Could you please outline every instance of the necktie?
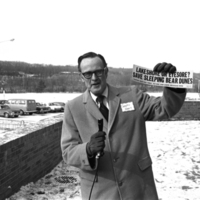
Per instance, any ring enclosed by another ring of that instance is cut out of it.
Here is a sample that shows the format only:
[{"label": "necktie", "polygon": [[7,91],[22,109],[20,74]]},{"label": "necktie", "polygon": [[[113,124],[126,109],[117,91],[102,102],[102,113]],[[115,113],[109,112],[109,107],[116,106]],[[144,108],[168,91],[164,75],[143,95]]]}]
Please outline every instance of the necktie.
[{"label": "necktie", "polygon": [[97,103],[101,104],[100,105],[99,109],[102,114],[107,121],[108,121],[109,112],[107,107],[104,105],[103,100],[105,97],[102,95],[101,95],[97,97]]}]

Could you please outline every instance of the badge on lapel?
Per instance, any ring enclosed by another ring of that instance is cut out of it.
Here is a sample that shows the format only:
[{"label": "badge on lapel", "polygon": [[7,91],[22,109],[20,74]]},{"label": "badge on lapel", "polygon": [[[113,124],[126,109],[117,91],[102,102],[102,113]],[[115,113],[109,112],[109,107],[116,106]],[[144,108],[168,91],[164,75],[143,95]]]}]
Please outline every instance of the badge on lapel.
[{"label": "badge on lapel", "polygon": [[134,102],[129,102],[125,103],[121,103],[121,106],[122,112],[132,111],[135,110],[133,103]]}]

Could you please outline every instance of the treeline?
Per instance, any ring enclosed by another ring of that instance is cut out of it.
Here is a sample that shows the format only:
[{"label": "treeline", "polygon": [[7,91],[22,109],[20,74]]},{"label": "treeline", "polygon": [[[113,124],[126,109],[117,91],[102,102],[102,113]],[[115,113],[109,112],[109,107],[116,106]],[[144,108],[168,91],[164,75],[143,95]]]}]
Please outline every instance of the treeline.
[{"label": "treeline", "polygon": [[[4,89],[8,93],[33,92],[82,92],[85,90],[85,86],[80,77],[76,66],[72,66],[68,65],[64,66],[46,65],[40,64],[31,64],[23,62],[0,61],[0,87],[1,93]],[[144,85],[138,85],[138,83],[134,82],[132,78],[132,68],[115,68],[109,67],[108,81],[111,85],[120,86],[136,85],[144,91],[155,92],[161,92],[163,89],[160,87]],[[189,90],[191,92],[198,92],[198,80],[200,80],[200,73],[194,75],[194,88]]]},{"label": "treeline", "polygon": [[31,64],[24,62],[20,62],[12,61],[14,62],[8,61],[0,61],[0,75],[13,76],[21,75],[19,74],[22,72],[26,74],[33,74],[36,76],[46,76],[44,77],[52,76],[61,72],[64,71],[73,72],[78,70],[75,68],[77,67],[68,65],[64,66],[45,65],[43,64]]}]

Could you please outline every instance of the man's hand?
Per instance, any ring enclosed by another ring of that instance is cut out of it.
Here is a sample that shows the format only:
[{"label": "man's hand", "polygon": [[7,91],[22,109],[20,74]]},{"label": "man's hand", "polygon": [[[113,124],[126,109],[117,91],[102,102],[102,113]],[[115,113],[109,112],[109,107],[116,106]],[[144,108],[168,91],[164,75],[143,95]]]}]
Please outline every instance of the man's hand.
[{"label": "man's hand", "polygon": [[86,148],[88,156],[91,157],[95,156],[97,153],[102,152],[105,146],[105,140],[106,136],[105,138],[106,133],[102,131],[100,131],[92,135],[89,142],[87,143]]},{"label": "man's hand", "polygon": [[[162,62],[164,63],[159,63],[154,67],[153,71],[158,72],[173,73],[177,72],[176,71],[176,67],[169,63]],[[169,89],[176,92],[177,93],[185,93],[186,89],[182,88],[167,88]]]},{"label": "man's hand", "polygon": [[168,63],[162,62],[164,63],[159,63],[154,67],[153,71],[158,72],[174,73],[176,72],[176,67],[169,63]]}]

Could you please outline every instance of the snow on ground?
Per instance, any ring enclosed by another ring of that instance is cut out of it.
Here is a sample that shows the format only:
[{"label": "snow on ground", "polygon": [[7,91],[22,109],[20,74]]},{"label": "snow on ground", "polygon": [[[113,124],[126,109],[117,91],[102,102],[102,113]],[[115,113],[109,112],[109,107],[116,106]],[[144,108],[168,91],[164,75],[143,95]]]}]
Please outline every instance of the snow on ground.
[{"label": "snow on ground", "polygon": [[9,198],[6,199],[8,200],[67,200],[71,199],[76,200],[81,200],[80,193],[80,181],[79,174],[77,169],[72,167],[67,167],[65,163],[62,161],[48,174],[46,175],[35,183],[32,182],[26,185],[27,186],[22,186],[19,192],[13,195]]},{"label": "snow on ground", "polygon": [[170,200],[168,199],[177,200],[200,200],[200,121],[171,121],[169,122],[148,122],[147,124],[149,147],[153,162],[153,169],[158,192],[159,196],[162,200]]},{"label": "snow on ground", "polygon": [[67,102],[67,101],[72,99],[81,94],[79,93],[8,93],[2,94],[1,92],[0,97],[0,99],[7,99],[19,98],[26,99],[34,99],[38,102],[46,103],[50,102],[54,102],[58,101],[63,102]]},{"label": "snow on ground", "polygon": [[[147,122],[147,134],[150,154],[152,158],[154,175],[159,197],[160,200],[200,200],[200,121],[166,121],[164,122]],[[78,174],[77,169],[67,166],[62,162],[48,174],[35,183],[31,183],[21,188],[20,191],[6,200],[67,200],[71,199],[76,200],[81,200],[80,193],[80,180]]]},{"label": "snow on ground", "polygon": [[[45,103],[57,101],[66,102],[80,95],[82,93],[6,93],[4,94],[0,93],[0,99],[4,99],[21,98],[27,98],[34,99],[38,102],[42,102]],[[189,100],[200,100],[200,94],[196,93],[187,93],[186,99]],[[156,96],[160,96],[163,94],[161,93],[149,93],[151,95]]]},{"label": "snow on ground", "polygon": [[[147,122],[147,134],[150,152],[153,162],[153,169],[158,193],[160,200],[200,200],[200,121],[166,121],[164,122]],[[62,161],[48,174],[35,183],[31,183],[19,189],[21,190],[6,200],[66,200],[70,199],[77,200],[81,200],[80,193],[80,180],[78,174],[77,169],[66,166]],[[32,98],[39,102],[49,102],[57,101],[66,102],[81,94],[79,93],[22,93],[20,94],[0,94],[0,99],[21,98]],[[196,93],[187,93],[187,100],[198,100],[200,95]],[[149,93],[154,96],[160,96],[162,93]]]}]

